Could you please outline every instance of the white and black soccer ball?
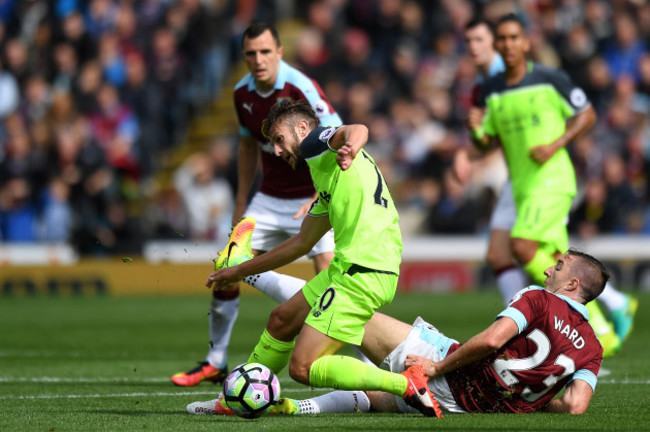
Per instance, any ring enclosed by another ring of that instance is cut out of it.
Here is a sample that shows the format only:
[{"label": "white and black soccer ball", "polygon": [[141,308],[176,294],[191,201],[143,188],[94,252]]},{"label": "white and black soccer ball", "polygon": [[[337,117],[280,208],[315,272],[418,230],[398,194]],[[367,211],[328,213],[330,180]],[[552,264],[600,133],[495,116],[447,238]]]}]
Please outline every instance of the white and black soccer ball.
[{"label": "white and black soccer ball", "polygon": [[224,395],[227,406],[238,416],[250,419],[259,417],[269,410],[269,408],[277,402],[280,396],[280,384],[276,375],[267,367],[259,363],[244,363],[234,368],[230,373],[224,382]]}]

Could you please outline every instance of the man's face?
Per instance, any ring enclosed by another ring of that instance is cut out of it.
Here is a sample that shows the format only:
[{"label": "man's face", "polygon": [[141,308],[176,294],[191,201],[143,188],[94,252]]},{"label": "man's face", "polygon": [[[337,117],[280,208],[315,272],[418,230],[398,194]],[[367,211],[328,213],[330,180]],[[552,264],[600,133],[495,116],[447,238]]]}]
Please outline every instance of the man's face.
[{"label": "man's face", "polygon": [[279,64],[283,52],[282,47],[278,46],[270,31],[271,30],[267,30],[260,35],[254,38],[244,38],[243,47],[244,60],[256,83],[262,90],[270,90],[275,83],[278,74]]},{"label": "man's face", "polygon": [[574,257],[564,254],[557,262],[554,266],[552,266],[545,270],[544,274],[547,276],[545,280],[546,288],[549,291],[555,293],[560,289],[568,285],[573,277],[571,270],[571,265],[576,261]]},{"label": "man's face", "polygon": [[465,31],[465,40],[468,54],[477,67],[488,67],[494,53],[494,38],[488,27],[484,24],[480,24]]},{"label": "man's face", "polygon": [[300,121],[296,127],[292,126],[285,120],[280,119],[273,124],[269,130],[270,142],[273,146],[275,155],[281,158],[289,164],[295,172],[305,167],[306,163],[300,149],[300,144],[306,135],[304,129],[304,125]]},{"label": "man's face", "polygon": [[496,40],[495,45],[497,50],[501,55],[507,68],[518,67],[521,63],[526,61],[526,54],[530,48],[530,42],[523,29],[519,23],[511,21],[507,21],[499,25],[496,30]]}]

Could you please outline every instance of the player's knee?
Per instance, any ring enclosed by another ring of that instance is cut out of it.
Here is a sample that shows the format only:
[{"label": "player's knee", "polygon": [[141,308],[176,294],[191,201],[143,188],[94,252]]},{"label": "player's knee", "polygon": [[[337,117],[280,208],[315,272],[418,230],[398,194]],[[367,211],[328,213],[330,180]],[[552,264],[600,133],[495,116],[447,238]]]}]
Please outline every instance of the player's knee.
[{"label": "player's knee", "polygon": [[305,385],[309,385],[309,373],[311,366],[311,362],[306,362],[299,359],[294,356],[292,356],[289,366],[289,373],[292,379]]},{"label": "player's knee", "polygon": [[278,305],[271,313],[267,324],[267,328],[271,334],[275,335],[275,337],[281,340],[291,340],[298,334],[300,327],[296,328],[294,321],[295,313],[282,305]]},{"label": "player's knee", "polygon": [[490,248],[487,253],[486,258],[489,265],[491,269],[496,270],[510,266],[514,264],[514,261],[509,249],[509,247],[507,251],[501,250],[497,248]]},{"label": "player's knee", "polygon": [[490,240],[486,257],[488,263],[493,270],[496,270],[511,266],[515,264],[513,254],[511,250],[511,241],[509,236],[499,235],[492,235]]},{"label": "player's knee", "polygon": [[519,263],[523,265],[531,261],[534,256],[536,252],[536,248],[533,248],[530,241],[523,241],[519,239],[512,239],[511,244],[513,254]]}]

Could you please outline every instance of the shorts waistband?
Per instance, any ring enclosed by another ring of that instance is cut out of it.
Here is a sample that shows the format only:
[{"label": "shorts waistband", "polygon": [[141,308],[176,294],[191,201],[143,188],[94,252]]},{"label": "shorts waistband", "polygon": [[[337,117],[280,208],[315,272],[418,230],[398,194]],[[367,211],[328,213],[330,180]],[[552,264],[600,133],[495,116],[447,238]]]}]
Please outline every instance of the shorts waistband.
[{"label": "shorts waistband", "polygon": [[358,273],[377,273],[382,274],[397,275],[394,272],[378,270],[362,266],[356,264],[352,264],[345,272],[344,270],[344,274],[347,274],[351,276]]}]

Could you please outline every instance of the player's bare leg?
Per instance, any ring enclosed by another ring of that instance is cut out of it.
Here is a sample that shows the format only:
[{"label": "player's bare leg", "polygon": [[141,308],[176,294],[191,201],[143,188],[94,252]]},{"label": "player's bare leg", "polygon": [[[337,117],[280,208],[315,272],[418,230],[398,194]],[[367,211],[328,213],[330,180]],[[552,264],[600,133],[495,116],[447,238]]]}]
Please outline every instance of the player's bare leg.
[{"label": "player's bare leg", "polygon": [[371,409],[374,411],[381,412],[397,413],[400,412],[395,396],[389,393],[384,392],[372,391],[367,391],[366,394],[370,402]]},{"label": "player's bare leg", "polygon": [[316,274],[317,273],[328,268],[330,263],[334,256],[333,252],[325,252],[320,254],[313,256],[313,261]]},{"label": "player's bare leg", "polygon": [[413,327],[403,322],[378,312],[377,311],[364,327],[365,332],[361,347],[361,350],[374,364],[378,365],[401,343],[406,339]]},{"label": "player's bare leg", "polygon": [[352,390],[356,389],[384,391],[404,398],[407,403],[421,411],[426,416],[442,417],[442,413],[438,404],[428,387],[424,368],[420,365],[411,367],[401,374],[391,372],[371,366],[351,357],[334,355],[345,343],[332,338],[305,324],[302,329],[290,365],[290,375],[297,381],[317,387],[332,387],[344,390]]},{"label": "player's bare leg", "polygon": [[505,305],[520,290],[528,285],[528,279],[526,275],[519,266],[512,252],[510,241],[510,231],[499,229],[491,229],[490,234],[487,254],[486,258],[496,278],[497,284]]}]

